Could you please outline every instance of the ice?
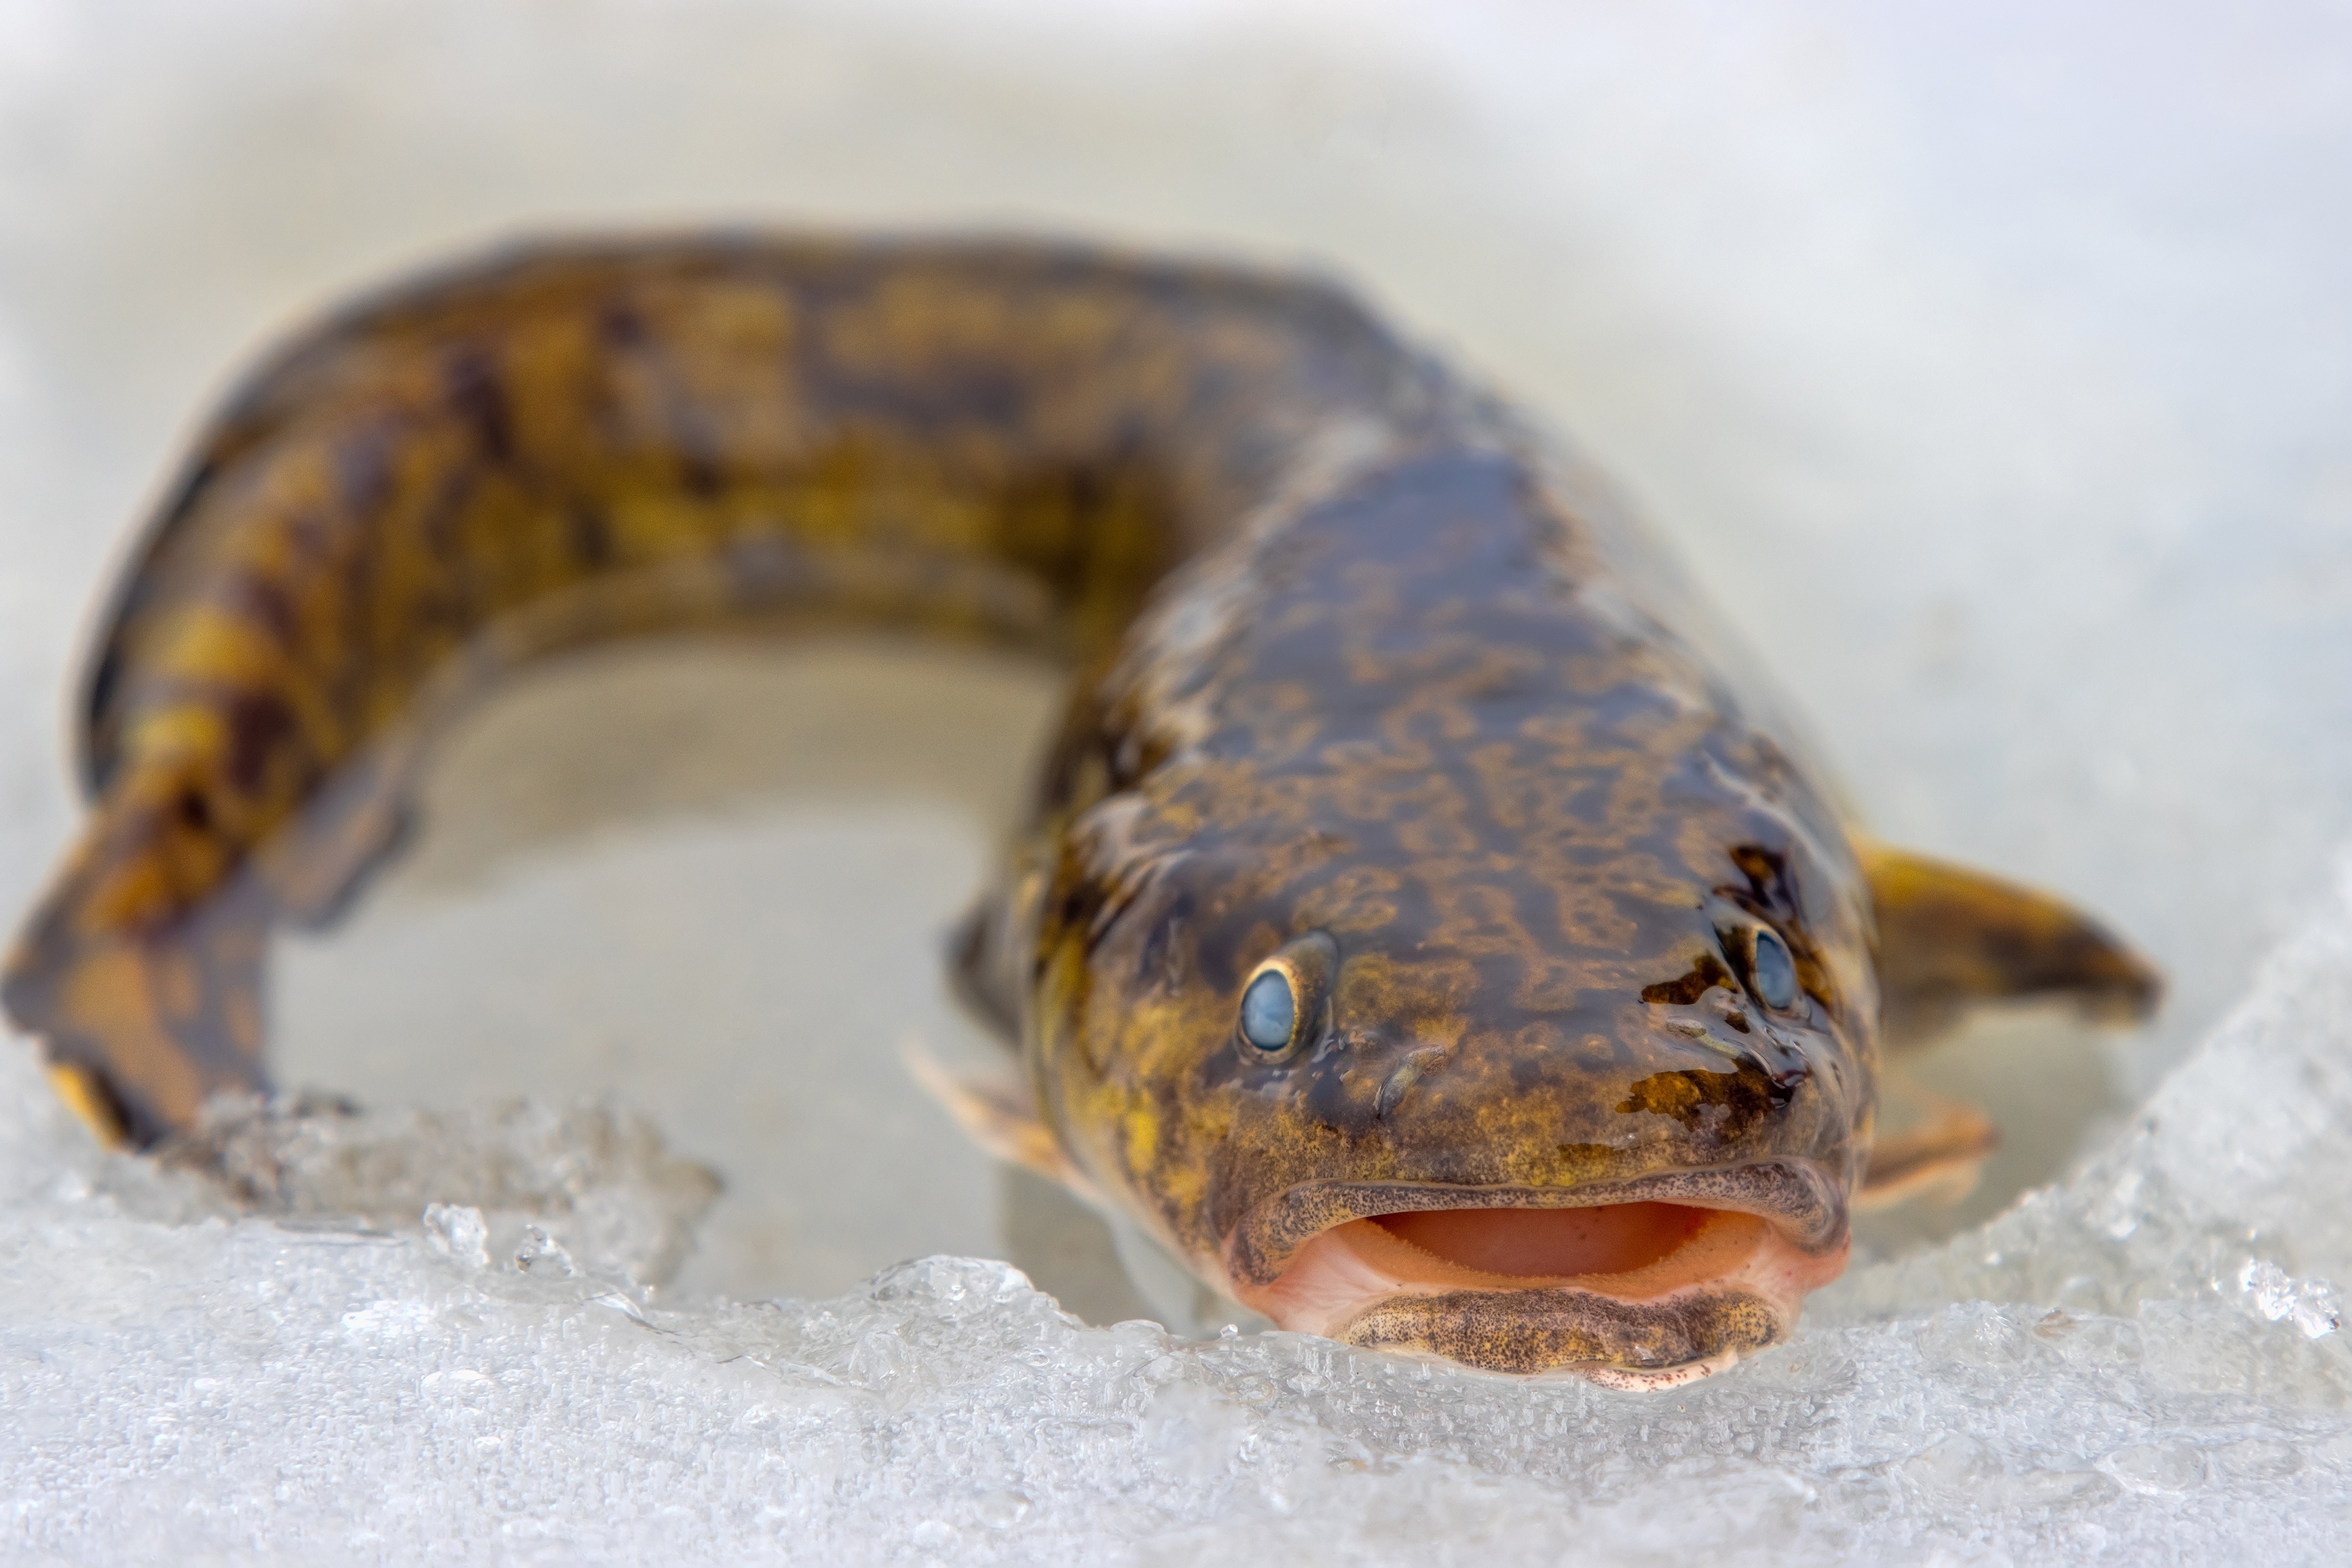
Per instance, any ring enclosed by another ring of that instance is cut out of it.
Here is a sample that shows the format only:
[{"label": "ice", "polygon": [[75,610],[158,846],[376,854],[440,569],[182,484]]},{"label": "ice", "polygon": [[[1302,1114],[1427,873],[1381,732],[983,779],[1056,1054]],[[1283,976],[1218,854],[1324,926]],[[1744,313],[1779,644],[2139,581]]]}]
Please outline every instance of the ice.
[{"label": "ice", "polygon": [[[1049,1192],[983,1171],[919,1108],[866,1121],[904,1035],[948,1032],[929,952],[985,848],[856,775],[790,820],[740,809],[785,752],[835,761],[822,724],[779,741],[754,722],[608,682],[576,700],[607,752],[509,722],[515,751],[443,774],[463,796],[346,933],[284,964],[297,1078],[360,1098],[227,1108],[194,1144],[147,1163],[100,1156],[49,1099],[25,1051],[0,1047],[0,1536],[23,1561],[1856,1562],[2336,1561],[2352,1508],[2352,1367],[2340,1316],[2352,1277],[2352,916],[2336,853],[2352,839],[2352,321],[2345,311],[2352,60],[2340,6],[1884,7],[1793,0],[1732,8],[1138,0],[1133,5],[399,0],[20,0],[0,8],[0,914],[24,906],[74,821],[57,738],[79,628],[128,523],[230,365],[299,311],[409,262],[520,228],[718,217],[854,225],[1018,224],[1328,264],[1563,426],[1657,518],[1889,836],[2067,889],[2145,942],[2175,982],[2157,1031],[2100,1048],[2043,1026],[1965,1036],[1927,1065],[2013,1135],[1973,1205],[1868,1233],[1873,1260],[1811,1301],[1796,1341],[1727,1375],[1661,1397],[1512,1383],[1217,1324],[1146,1279],[1184,1336],[1131,1321],[1136,1290]],[[961,689],[882,770],[993,794],[929,740],[1027,722]],[[608,792],[583,816],[518,761],[530,748]],[[942,1246],[1021,1257],[1089,1327],[990,1258],[898,1259]],[[772,885],[813,901],[759,916]]]},{"label": "ice", "polygon": [[1003,1262],[937,1257],[900,1266],[834,1300],[670,1303],[652,1279],[711,1187],[639,1123],[599,1107],[357,1115],[320,1104],[231,1107],[173,1158],[140,1162],[94,1152],[18,1053],[0,1059],[0,1377],[14,1440],[0,1459],[26,1555],[411,1561],[438,1552],[498,1560],[1136,1561],[1554,1561],[1566,1542],[1603,1561],[2156,1561],[2195,1542],[2281,1563],[2331,1561],[2352,1510],[2352,1361],[2330,1279],[2352,1277],[2352,1241],[2337,1187],[2351,1162],[2352,871],[2239,1008],[2146,1108],[2136,1130],[2077,1176],[1940,1248],[1863,1268],[1814,1300],[1794,1341],[1729,1374],[1663,1397],[1491,1377],[1270,1331],[1182,1340],[1147,1321],[1086,1327]]},{"label": "ice", "polygon": [[[245,1108],[198,1141],[206,1155],[158,1166],[94,1153],[18,1057],[7,1059],[0,1318],[16,1545],[29,1555],[412,1561],[437,1552],[502,1560],[1404,1561],[1554,1563],[1569,1542],[1597,1561],[2157,1561],[2194,1543],[2279,1563],[2331,1561],[2352,1510],[2352,1359],[2326,1279],[2352,1275],[2352,1244],[2335,1187],[2352,1153],[2352,1076],[2343,1073],[2351,878],[2238,1010],[2148,1106],[2139,1129],[2079,1176],[1940,1249],[1864,1268],[1816,1299],[1794,1341],[1732,1373],[1662,1397],[1492,1377],[1270,1331],[1182,1340],[1147,1321],[1086,1327],[1003,1262],[937,1257],[902,1265],[834,1300],[670,1304],[641,1284],[644,1229],[522,1224],[509,1241],[479,1205],[577,1214],[600,1192],[637,1213],[688,1215],[709,1188],[609,1112],[511,1109],[458,1117],[358,1118],[324,1107]],[[213,1191],[223,1170],[277,1211],[156,1218],[167,1190]],[[2263,1085],[2292,1098],[2294,1135],[2242,1144],[2227,1129],[2274,1102]]]},{"label": "ice", "polygon": [[297,1096],[276,1101],[216,1100],[195,1131],[142,1162],[110,1162],[103,1189],[132,1214],[188,1223],[199,1217],[267,1214],[288,1225],[323,1220],[345,1228],[422,1222],[426,1237],[444,1256],[487,1261],[493,1248],[527,1272],[572,1274],[572,1253],[596,1258],[624,1281],[657,1285],[674,1277],[693,1242],[693,1226],[719,1192],[719,1179],[698,1165],[668,1157],[654,1128],[642,1116],[593,1103],[560,1108],[521,1100],[443,1112],[403,1109],[368,1112]]},{"label": "ice", "polygon": [[[908,1041],[950,1061],[998,1056],[940,984],[941,934],[969,906],[992,844],[979,824],[1008,821],[1027,789],[1033,734],[1050,720],[1061,679],[1038,669],[875,642],[631,651],[541,672],[484,702],[450,738],[425,789],[415,850],[378,879],[355,915],[326,937],[281,943],[270,997],[277,1063],[287,1082],[326,1085],[371,1107],[420,1099],[435,1107],[529,1094],[619,1095],[675,1134],[683,1153],[727,1173],[679,1283],[733,1295],[828,1294],[907,1257],[1001,1249],[999,1212],[1019,1197],[938,1105],[912,1090],[901,1058]],[[962,792],[952,804],[931,798],[945,777]]]}]

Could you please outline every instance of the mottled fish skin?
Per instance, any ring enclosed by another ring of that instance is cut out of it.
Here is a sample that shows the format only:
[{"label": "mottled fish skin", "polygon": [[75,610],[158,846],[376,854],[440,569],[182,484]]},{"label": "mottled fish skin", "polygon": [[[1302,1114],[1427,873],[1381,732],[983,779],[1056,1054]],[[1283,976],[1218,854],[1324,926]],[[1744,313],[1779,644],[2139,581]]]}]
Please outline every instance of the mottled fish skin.
[{"label": "mottled fish skin", "polygon": [[[396,836],[404,781],[444,696],[541,648],[668,626],[889,624],[1048,649],[1083,671],[1032,822],[966,944],[967,980],[1019,1036],[1038,1108],[1078,1177],[1221,1284],[1264,1285],[1320,1229],[1380,1208],[1588,1202],[1603,1190],[1749,1194],[1809,1251],[1836,1253],[1870,1131],[1880,1050],[1870,890],[1824,794],[1668,623],[1694,607],[1660,603],[1576,471],[1504,409],[1322,282],[1027,243],[733,238],[550,247],[426,279],[332,321],[271,363],[221,417],[130,571],[98,653],[86,721],[91,822],[6,963],[5,1008],[44,1042],[86,1112],[146,1142],[188,1126],[210,1093],[263,1087],[260,975],[271,923],[327,914]],[[1464,1315],[1399,1307],[1363,1332],[1516,1371],[1597,1353],[1570,1318],[1513,1319],[1489,1298]],[[1285,944],[1326,939],[1337,960],[1311,1040],[1269,1062],[1235,1033],[1244,981]],[[1710,1365],[1785,1330],[1738,1299],[1624,1331]],[[1786,942],[1801,989],[1779,1010],[1756,1001],[1748,968],[1760,929]]]},{"label": "mottled fish skin", "polygon": [[260,933],[271,921],[325,913],[397,832],[401,788],[430,699],[546,647],[740,616],[818,625],[887,622],[1032,645],[1085,663],[1108,654],[1155,579],[1288,485],[1304,485],[1334,438],[1374,447],[1431,424],[1444,387],[1343,296],[1308,282],[1016,244],[867,244],[749,238],[544,247],[424,280],[330,321],[266,366],[216,422],[126,576],[95,658],[82,742],[93,818],[7,962],[5,1004],[142,1142],[188,1123],[207,1094],[261,1083]]},{"label": "mottled fish skin", "polygon": [[[1393,1187],[1569,1192],[1674,1172],[1770,1165],[1811,1173],[1802,1241],[1823,1253],[1844,1245],[1843,1199],[1865,1152],[1878,1056],[1868,900],[1837,820],[1773,740],[1749,724],[1678,640],[1624,597],[1518,438],[1484,431],[1367,472],[1200,563],[1150,610],[1058,754],[1048,798],[1060,804],[1013,951],[1030,956],[1024,1031],[1039,1100],[1081,1173],[1098,1189],[1126,1194],[1182,1257],[1218,1258],[1240,1287],[1267,1284],[1332,1212],[1288,1226],[1267,1207],[1319,1184],[1344,1184],[1353,1216],[1419,1206]],[[1253,967],[1303,933],[1322,931],[1339,946],[1328,1031],[1294,1058],[1269,1066],[1234,1035],[1235,1001]],[[1752,932],[1767,925],[1788,942],[1802,987],[1792,1006],[1769,1013],[1742,986]]]}]

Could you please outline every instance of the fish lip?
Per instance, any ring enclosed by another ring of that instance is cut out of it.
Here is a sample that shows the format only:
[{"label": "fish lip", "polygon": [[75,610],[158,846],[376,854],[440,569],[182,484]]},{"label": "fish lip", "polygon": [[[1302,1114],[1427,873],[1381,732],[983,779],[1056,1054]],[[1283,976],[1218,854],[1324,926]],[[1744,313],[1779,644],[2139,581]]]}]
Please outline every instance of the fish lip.
[{"label": "fish lip", "polygon": [[1313,1237],[1339,1226],[1384,1214],[1465,1208],[1561,1208],[1644,1202],[1665,1202],[1755,1214],[1804,1254],[1821,1256],[1845,1247],[1848,1234],[1845,1183],[1811,1160],[1784,1157],[1718,1166],[1679,1169],[1570,1186],[1462,1185],[1428,1182],[1318,1179],[1297,1184],[1247,1211],[1224,1247],[1228,1277],[1244,1289],[1270,1288]]},{"label": "fish lip", "polygon": [[1633,1392],[1671,1388],[1719,1372],[1785,1337],[1789,1323],[1768,1299],[1748,1290],[1683,1289],[1655,1301],[1624,1302],[1575,1289],[1505,1292],[1468,1290],[1435,1295],[1395,1295],[1370,1303],[1349,1320],[1325,1331],[1359,1349],[1430,1357],[1482,1371],[1518,1376],[1570,1376]]}]

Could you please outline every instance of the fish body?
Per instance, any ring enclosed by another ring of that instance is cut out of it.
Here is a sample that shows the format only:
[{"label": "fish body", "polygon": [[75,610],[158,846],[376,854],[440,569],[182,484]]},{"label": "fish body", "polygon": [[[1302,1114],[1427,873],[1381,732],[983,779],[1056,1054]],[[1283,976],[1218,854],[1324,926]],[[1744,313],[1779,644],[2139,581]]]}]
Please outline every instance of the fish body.
[{"label": "fish body", "polygon": [[977,1131],[1139,1225],[1213,1287],[1289,1327],[1512,1373],[1565,1370],[1635,1387],[1686,1382],[1786,1335],[1806,1291],[1837,1274],[1872,1152],[1885,1020],[2042,990],[2132,1013],[2155,994],[2146,966],[2063,906],[1858,840],[1747,677],[1711,658],[1707,615],[1584,474],[1507,407],[1321,281],[1025,243],[743,237],[547,247],[433,277],[332,319],[268,365],[222,415],[126,575],[92,669],[83,748],[92,817],[7,960],[4,1000],[93,1124],[149,1142],[188,1126],[209,1094],[264,1087],[261,973],[272,924],[328,918],[394,843],[434,715],[498,670],[551,647],[677,626],[884,624],[1049,651],[1077,675],[1031,816],[956,947],[964,990],[1019,1046],[1019,1083],[961,1100]]}]

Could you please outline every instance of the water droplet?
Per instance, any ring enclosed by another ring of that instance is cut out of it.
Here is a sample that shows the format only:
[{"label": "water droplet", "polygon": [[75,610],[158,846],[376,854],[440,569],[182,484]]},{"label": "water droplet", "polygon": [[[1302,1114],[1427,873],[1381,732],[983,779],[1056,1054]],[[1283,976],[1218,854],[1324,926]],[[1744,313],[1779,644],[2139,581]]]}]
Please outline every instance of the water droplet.
[{"label": "water droplet", "polygon": [[514,1265],[519,1272],[555,1278],[573,1278],[578,1272],[568,1251],[544,1229],[536,1224],[528,1224],[523,1228],[522,1237],[514,1255]]}]

